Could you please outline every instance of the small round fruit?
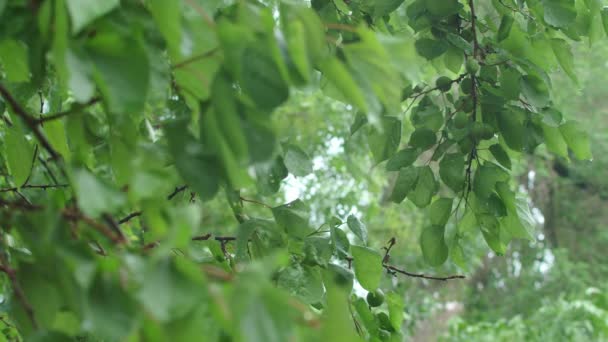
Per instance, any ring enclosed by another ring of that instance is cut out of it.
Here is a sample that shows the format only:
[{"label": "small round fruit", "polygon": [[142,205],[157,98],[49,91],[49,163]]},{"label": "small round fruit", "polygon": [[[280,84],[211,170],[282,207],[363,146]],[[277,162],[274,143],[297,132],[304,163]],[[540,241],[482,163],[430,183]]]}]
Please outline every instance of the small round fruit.
[{"label": "small round fruit", "polygon": [[469,153],[472,149],[474,145],[474,144],[470,137],[466,136],[468,137],[466,137],[460,141],[458,143],[460,150],[463,154],[465,154]]},{"label": "small round fruit", "polygon": [[467,95],[471,93],[472,87],[472,82],[471,78],[467,77],[465,77],[460,83],[460,88],[462,92],[462,93]]},{"label": "small round fruit", "polygon": [[451,89],[452,81],[449,77],[445,76],[442,76],[437,79],[435,84],[438,89],[443,92],[446,92],[450,90]]},{"label": "small round fruit", "polygon": [[454,117],[454,126],[459,129],[465,128],[469,120],[467,114],[463,112],[458,112]]},{"label": "small round fruit", "polygon": [[479,70],[479,63],[474,59],[468,59],[466,63],[466,68],[467,72],[473,75],[475,75]]},{"label": "small round fruit", "polygon": [[471,133],[474,139],[478,141],[481,140],[486,140],[491,139],[494,135],[492,127],[486,124],[478,122],[475,122],[471,130]]},{"label": "small round fruit", "polygon": [[366,297],[368,305],[371,307],[377,307],[381,305],[384,301],[384,294],[382,290],[378,289],[372,292],[368,292],[367,297]]},{"label": "small round fruit", "polygon": [[394,327],[393,327],[389,317],[386,312],[379,312],[375,315],[380,328],[384,330],[386,330],[390,332],[395,331]]}]

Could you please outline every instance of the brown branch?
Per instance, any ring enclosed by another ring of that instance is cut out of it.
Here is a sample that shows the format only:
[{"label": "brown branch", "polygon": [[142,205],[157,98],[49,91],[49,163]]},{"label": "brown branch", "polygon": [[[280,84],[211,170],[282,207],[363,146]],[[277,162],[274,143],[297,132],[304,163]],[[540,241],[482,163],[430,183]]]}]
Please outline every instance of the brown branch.
[{"label": "brown branch", "polygon": [[474,0],[469,0],[469,5],[471,12],[471,27],[473,39],[473,58],[477,58],[477,53],[479,49],[479,46],[477,38],[476,27],[476,17],[474,4]]},{"label": "brown branch", "polygon": [[26,125],[33,133],[36,138],[39,142],[49,154],[52,160],[59,160],[61,157],[59,153],[55,150],[46,137],[42,131],[38,123],[37,119],[28,114],[25,110],[17,101],[8,90],[4,85],[0,84],[0,94],[8,103],[12,109],[15,114],[21,118]]},{"label": "brown branch", "polygon": [[247,202],[256,204],[260,205],[269,209],[271,209],[273,208],[269,205],[265,204],[265,203],[250,199],[244,198],[245,197],[240,197],[240,201],[243,202]]},{"label": "brown branch", "polygon": [[65,111],[60,112],[43,116],[36,120],[36,124],[42,124],[46,122],[58,119],[76,113],[81,110],[87,107],[97,103],[102,99],[98,97],[95,97],[83,104],[78,103],[74,104],[71,108]]},{"label": "brown branch", "polygon": [[212,235],[211,233],[208,233],[203,235],[192,237],[191,241],[204,241],[209,239]]},{"label": "brown branch", "polygon": [[24,182],[23,182],[22,186],[27,185],[27,184],[31,178],[35,166],[35,162],[37,158],[38,154],[38,144],[34,145],[34,152],[33,154],[31,166],[29,171],[28,176]]},{"label": "brown branch", "polygon": [[0,272],[5,273],[8,277],[11,283],[13,291],[17,299],[21,304],[28,317],[31,322],[33,327],[37,329],[38,325],[33,308],[27,299],[22,289],[19,284],[16,274],[15,270],[8,266],[8,265],[4,258],[0,258],[2,259],[2,265],[0,265]]},{"label": "brown branch", "polygon": [[118,223],[118,224],[122,224],[127,222],[131,220],[131,219],[142,215],[143,212],[141,211],[137,211],[129,214],[125,217],[119,220]]},{"label": "brown branch", "polygon": [[41,210],[44,208],[41,206],[32,204],[25,201],[8,201],[0,198],[0,206],[9,207],[7,208],[13,209],[17,209],[27,211],[34,211]]},{"label": "brown branch", "polygon": [[128,241],[124,234],[120,228],[118,223],[111,215],[107,213],[102,213],[102,218],[108,225],[120,238],[123,242],[124,242]]},{"label": "brown branch", "polygon": [[173,69],[178,69],[186,66],[190,64],[198,61],[212,56],[216,53],[219,52],[219,48],[215,48],[213,49],[201,54],[195,55],[175,64],[170,68]]},{"label": "brown branch", "polygon": [[34,185],[29,185],[27,184],[20,187],[15,187],[0,189],[0,193],[5,192],[14,192],[23,189],[39,189],[44,190],[51,189],[68,187],[70,185],[68,184],[56,184]]},{"label": "brown branch", "polygon": [[424,274],[412,273],[388,264],[383,264],[383,267],[392,274],[399,273],[410,277],[427,279],[431,280],[446,281],[452,279],[464,279],[467,278],[463,275],[452,275],[443,277],[427,275]]},{"label": "brown branch", "polygon": [[386,263],[388,263],[390,259],[390,251],[395,244],[396,244],[396,240],[395,237],[393,237],[387,242],[387,246],[383,247],[384,250],[385,248],[385,254],[383,258],[383,264]]},{"label": "brown branch", "polygon": [[78,221],[82,221],[90,226],[99,232],[104,235],[112,241],[117,244],[121,244],[126,242],[126,239],[124,237],[105,225],[100,223],[85,215],[77,209],[73,208],[65,208],[62,210],[62,214],[67,220]]},{"label": "brown branch", "polygon": [[174,198],[175,196],[181,192],[183,192],[188,187],[187,185],[183,185],[183,186],[176,187],[172,193],[167,196],[167,199],[170,200]]}]

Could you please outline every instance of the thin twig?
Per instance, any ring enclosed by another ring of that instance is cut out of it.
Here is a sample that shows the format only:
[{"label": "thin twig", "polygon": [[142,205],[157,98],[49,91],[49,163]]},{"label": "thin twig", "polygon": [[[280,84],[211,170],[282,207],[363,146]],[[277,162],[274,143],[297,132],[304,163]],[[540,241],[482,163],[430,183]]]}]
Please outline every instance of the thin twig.
[{"label": "thin twig", "polygon": [[269,209],[271,209],[273,208],[269,205],[265,204],[265,203],[250,199],[244,198],[245,197],[240,197],[240,201],[245,202],[247,202],[257,204],[265,207]]},{"label": "thin twig", "polygon": [[434,276],[409,272],[388,264],[384,264],[383,267],[384,267],[390,272],[394,274],[395,273],[399,273],[410,277],[427,279],[431,280],[446,281],[452,279],[463,279],[467,278],[463,275],[453,275],[442,277],[438,276]]},{"label": "thin twig", "polygon": [[129,214],[125,217],[119,220],[118,223],[118,224],[122,224],[127,222],[131,220],[131,219],[142,215],[143,212],[141,211],[137,211]]},{"label": "thin twig", "polygon": [[186,66],[190,64],[198,61],[212,56],[220,50],[217,48],[215,48],[213,49],[201,54],[195,55],[175,64],[170,68],[173,69],[178,69]]},{"label": "thin twig", "polygon": [[13,209],[17,209],[27,211],[35,211],[43,209],[43,207],[38,205],[36,205],[23,201],[8,201],[0,198],[0,206],[9,207],[7,208]]},{"label": "thin twig", "polygon": [[21,189],[39,189],[44,190],[51,189],[68,187],[70,185],[68,184],[55,184],[35,185],[31,185],[27,184],[20,187],[15,187],[0,189],[0,193],[5,192],[13,192],[17,191]]},{"label": "thin twig", "polygon": [[8,266],[7,262],[5,260],[2,256],[2,265],[0,265],[0,272],[5,273],[8,277],[11,283],[13,291],[17,299],[21,304],[28,317],[31,322],[33,327],[37,329],[38,325],[33,308],[27,299],[22,289],[19,284],[16,274],[15,270]]},{"label": "thin twig", "polygon": [[19,116],[33,133],[36,138],[39,142],[49,154],[52,160],[59,160],[61,157],[59,153],[55,150],[46,137],[40,128],[36,119],[27,113],[23,107],[16,100],[4,85],[0,84],[0,94],[8,103],[16,115]]},{"label": "thin twig", "polygon": [[469,5],[471,13],[471,27],[473,39],[473,58],[476,58],[479,48],[479,44],[477,39],[476,24],[476,17],[474,4],[474,0],[469,0]]},{"label": "thin twig", "polygon": [[70,108],[64,111],[56,113],[43,116],[36,120],[37,123],[42,125],[43,123],[61,118],[78,112],[82,110],[87,107],[97,103],[102,99],[98,97],[95,97],[83,104],[76,103]]},{"label": "thin twig", "polygon": [[31,178],[35,166],[35,162],[37,158],[38,154],[38,145],[36,144],[34,145],[34,149],[31,166],[29,171],[28,176],[21,186],[23,186],[27,184]]},{"label": "thin twig", "polygon": [[126,242],[124,237],[118,234],[110,228],[100,223],[85,215],[77,209],[73,208],[65,208],[62,210],[62,214],[67,220],[82,221],[98,231],[104,235],[116,244],[120,244]]},{"label": "thin twig", "polygon": [[174,198],[175,196],[181,192],[182,192],[188,187],[187,185],[183,185],[183,186],[176,187],[172,193],[167,196],[167,199],[170,200]]}]

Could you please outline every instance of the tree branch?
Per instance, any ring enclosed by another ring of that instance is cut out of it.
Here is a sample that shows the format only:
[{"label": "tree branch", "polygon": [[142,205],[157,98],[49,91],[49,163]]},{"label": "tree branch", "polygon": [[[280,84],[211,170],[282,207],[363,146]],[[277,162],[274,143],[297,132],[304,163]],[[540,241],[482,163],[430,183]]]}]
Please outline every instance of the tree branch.
[{"label": "tree branch", "polygon": [[69,187],[69,184],[55,184],[33,185],[29,185],[27,184],[20,187],[15,187],[0,189],[0,193],[5,192],[13,192],[17,191],[21,189],[39,189],[43,190],[59,188]]},{"label": "tree branch", "polygon": [[4,257],[1,257],[2,263],[0,266],[0,271],[6,274],[10,280],[13,291],[17,299],[21,304],[26,314],[31,322],[33,327],[37,329],[38,325],[33,308],[27,299],[22,289],[19,284],[16,274],[15,270],[10,267],[7,263]]},{"label": "tree branch", "polygon": [[187,185],[183,185],[183,186],[176,187],[174,191],[166,197],[168,198],[166,199],[170,200],[174,198],[175,196],[181,192],[183,192],[188,187]]},{"label": "tree branch", "polygon": [[46,122],[58,119],[76,113],[81,110],[87,107],[99,102],[101,100],[99,97],[95,97],[83,104],[76,103],[72,107],[65,111],[60,112],[43,116],[36,120],[36,124],[42,124]]},{"label": "tree branch", "polygon": [[142,215],[143,212],[141,211],[137,211],[129,214],[125,217],[119,220],[118,223],[118,224],[122,224],[127,222],[131,220],[131,219]]},{"label": "tree branch", "polygon": [[10,106],[15,114],[21,118],[26,125],[32,132],[36,138],[39,142],[49,154],[53,160],[59,160],[61,157],[59,153],[55,150],[46,137],[40,128],[37,119],[28,114],[22,106],[15,99],[4,85],[0,84],[0,93],[2,96]]},{"label": "tree branch", "polygon": [[383,264],[383,267],[390,273],[394,275],[397,273],[405,275],[410,277],[427,279],[431,280],[446,281],[452,279],[463,279],[467,278],[463,275],[452,275],[443,277],[437,276],[426,275],[424,274],[412,273],[388,264]]}]

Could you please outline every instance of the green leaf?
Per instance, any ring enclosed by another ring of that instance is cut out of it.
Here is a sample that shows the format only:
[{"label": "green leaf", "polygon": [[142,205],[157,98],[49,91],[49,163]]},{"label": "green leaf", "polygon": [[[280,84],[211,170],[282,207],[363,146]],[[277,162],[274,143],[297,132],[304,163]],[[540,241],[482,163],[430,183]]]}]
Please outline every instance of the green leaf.
[{"label": "green leaf", "polygon": [[543,134],[545,141],[548,150],[556,154],[561,157],[568,158],[568,146],[559,128],[543,124],[542,123]]},{"label": "green leaf", "polygon": [[418,179],[419,169],[413,166],[409,166],[400,170],[396,181],[391,194],[391,201],[397,203],[401,203],[405,198],[414,188]]},{"label": "green leaf", "polygon": [[378,333],[379,327],[374,315],[372,312],[370,307],[364,298],[358,298],[353,301],[353,305],[357,314],[361,321],[367,333],[373,336]]},{"label": "green leaf", "polygon": [[163,35],[165,40],[172,51],[178,50],[182,38],[181,7],[181,1],[152,0],[147,3],[151,13],[159,30]]},{"label": "green leaf", "polygon": [[501,72],[499,78],[500,86],[500,90],[504,97],[509,100],[514,100],[519,98],[521,87],[520,83],[521,75],[516,69],[512,68],[501,68]]},{"label": "green leaf", "polygon": [[462,6],[460,4],[457,0],[426,0],[425,2],[427,10],[434,16],[441,17],[445,17],[454,14],[458,13],[458,12]]},{"label": "green leaf", "polygon": [[436,267],[442,265],[447,259],[449,251],[444,239],[444,226],[437,226],[433,225],[424,229],[421,234],[420,239],[420,245],[425,261],[430,265]]},{"label": "green leaf", "polygon": [[84,327],[86,331],[88,331],[101,338],[109,340],[122,340],[130,334],[135,326],[138,318],[138,309],[132,297],[119,285],[117,281],[98,275],[92,286],[88,291],[84,316],[86,323]]},{"label": "green leaf", "polygon": [[393,292],[386,293],[386,301],[388,308],[389,316],[392,326],[396,331],[400,331],[403,323],[405,310],[404,309],[405,303],[402,299],[397,293]]},{"label": "green leaf", "polygon": [[356,217],[353,215],[349,215],[347,219],[347,224],[349,228],[362,242],[367,243],[367,229],[365,225]]},{"label": "green leaf", "polygon": [[276,193],[280,189],[281,181],[288,176],[288,170],[284,163],[283,158],[277,157],[274,161],[267,163],[255,165],[258,191],[263,195],[268,195]]},{"label": "green leaf", "polygon": [[99,32],[86,43],[89,48],[91,61],[94,63],[96,71],[94,75],[110,111],[117,114],[132,113],[137,113],[143,110],[149,87],[149,63],[147,54],[141,43],[133,39],[122,36],[114,32]]},{"label": "green leaf", "polygon": [[507,173],[494,164],[489,162],[486,162],[478,167],[474,177],[473,190],[479,199],[483,200],[487,200],[488,198],[494,190],[494,188],[497,182],[506,181],[509,177],[508,173]]},{"label": "green leaf", "polygon": [[294,263],[281,271],[278,275],[277,283],[279,287],[286,289],[290,293],[307,304],[312,304],[320,302],[323,298],[324,291],[320,273],[318,267],[314,267],[303,266],[298,263]]},{"label": "green leaf", "polygon": [[459,73],[462,67],[464,60],[464,56],[462,52],[458,49],[454,47],[450,47],[444,56],[444,62],[447,68],[454,73]]},{"label": "green leaf", "polygon": [[28,64],[28,53],[27,46],[21,42],[11,39],[8,39],[0,41],[0,62],[4,68],[3,69],[7,79],[10,82],[27,82],[30,78],[30,72]]},{"label": "green leaf", "polygon": [[296,200],[286,204],[272,208],[273,215],[278,225],[289,235],[296,238],[304,238],[315,230],[309,225],[309,208],[300,200]]},{"label": "green leaf", "polygon": [[375,1],[374,14],[375,17],[382,17],[389,14],[397,9],[404,1],[405,0],[377,0],[379,1]]},{"label": "green leaf", "polygon": [[74,172],[74,176],[73,180],[79,207],[85,214],[91,217],[97,217],[104,213],[111,213],[123,207],[126,203],[126,199],[125,194],[110,187],[89,172],[83,169],[79,169]]},{"label": "green leaf", "polygon": [[523,112],[516,110],[511,111],[502,111],[497,114],[497,119],[500,132],[508,147],[516,151],[523,151],[525,135],[525,128],[523,124]]},{"label": "green leaf", "polygon": [[355,276],[363,288],[369,291],[373,291],[377,289],[380,283],[383,271],[382,261],[382,257],[380,253],[370,248],[359,246],[351,246],[351,251],[354,262]]},{"label": "green leaf", "polygon": [[332,226],[330,230],[331,234],[332,242],[339,256],[343,257],[348,255],[348,252],[350,248],[350,243],[346,234],[343,230],[336,226]]},{"label": "green leaf", "polygon": [[163,260],[158,263],[150,263],[144,272],[143,287],[137,292],[136,297],[149,314],[150,314],[157,320],[164,322],[183,317],[196,306],[201,304],[204,292],[200,290],[205,284],[201,274],[194,265],[189,262],[182,259],[175,259],[174,261],[168,260]]},{"label": "green leaf", "polygon": [[527,239],[531,241],[535,241],[534,232],[536,224],[529,207],[526,199],[522,196],[517,196],[509,188],[508,183],[504,182],[500,182],[496,186],[497,193],[503,201],[508,212],[507,216],[500,219],[501,228],[510,234],[514,238]]},{"label": "green leaf", "polygon": [[294,20],[286,23],[287,47],[291,60],[300,77],[307,82],[310,81],[310,78],[312,70],[311,62],[309,56],[306,45],[306,34],[304,24],[298,20]]},{"label": "green leaf", "polygon": [[574,0],[542,0],[544,11],[544,18],[547,23],[556,27],[565,28],[575,20],[577,13]]},{"label": "green leaf", "polygon": [[69,76],[67,81],[68,87],[72,92],[76,101],[83,103],[89,101],[93,96],[95,92],[95,84],[93,80],[93,72],[94,68],[92,63],[84,52],[80,49],[68,49],[65,53],[65,65]]},{"label": "green leaf", "polygon": [[522,77],[521,81],[521,85],[522,93],[533,106],[541,108],[547,106],[550,102],[550,98],[549,89],[546,83],[540,78],[536,76],[532,75],[527,75]]},{"label": "green leaf", "polygon": [[580,124],[574,121],[568,121],[559,127],[559,129],[561,132],[564,139],[577,158],[581,160],[588,160],[592,159],[592,155],[591,151],[590,142],[588,135],[585,131]]},{"label": "green leaf", "polygon": [[399,145],[401,137],[401,121],[394,117],[385,116],[381,121],[383,130],[379,131],[373,127],[368,136],[368,143],[373,156],[376,163],[379,163],[393,156]]},{"label": "green leaf", "polygon": [[417,207],[422,208],[428,206],[431,202],[432,198],[438,189],[438,185],[435,179],[432,169],[428,166],[418,168],[418,180],[416,186],[414,190],[409,196],[409,198]]},{"label": "green leaf", "polygon": [[221,179],[221,172],[218,168],[219,162],[215,156],[205,153],[202,146],[188,131],[185,121],[181,120],[165,125],[165,130],[168,141],[169,150],[174,158],[175,165],[179,173],[186,183],[203,199],[210,199],[217,193]]},{"label": "green leaf", "polygon": [[451,215],[453,202],[453,198],[440,198],[433,202],[430,208],[430,216],[432,225],[439,226],[445,226],[449,219]]},{"label": "green leaf", "polygon": [[120,0],[106,0],[102,1],[92,0],[66,0],[69,13],[72,20],[72,32],[75,34],[79,32],[90,23],[108,13],[120,4]]},{"label": "green leaf", "polygon": [[387,171],[398,171],[403,168],[412,165],[419,155],[419,151],[411,148],[407,148],[400,151],[395,154],[387,161],[386,168]]},{"label": "green leaf", "polygon": [[463,52],[467,54],[471,54],[473,52],[473,48],[471,44],[459,35],[451,33],[448,33],[446,37],[450,44],[459,49]]},{"label": "green leaf", "polygon": [[23,133],[18,130],[18,126],[5,129],[5,139],[4,143],[5,147],[5,156],[8,167],[14,183],[18,187],[24,185],[25,181],[28,179],[34,158],[34,149],[25,137]]},{"label": "green leaf", "polygon": [[284,146],[285,151],[284,156],[284,161],[285,165],[289,172],[296,176],[301,177],[305,176],[313,172],[313,166],[309,156],[299,147],[292,144],[288,144]]},{"label": "green leaf", "polygon": [[436,133],[429,129],[425,128],[421,128],[415,130],[411,135],[409,145],[413,148],[422,150],[426,150],[430,148],[436,144],[437,140]]},{"label": "green leaf", "polygon": [[440,41],[427,38],[423,38],[415,41],[415,48],[419,55],[429,60],[434,59],[444,54],[448,49],[448,45],[444,41]]},{"label": "green leaf", "polygon": [[366,102],[364,93],[360,88],[351,74],[341,61],[336,58],[327,58],[318,68],[322,71],[324,77],[335,87],[339,90],[344,98],[351,103],[361,111],[366,113],[368,110],[368,106]]},{"label": "green leaf", "polygon": [[491,146],[490,145],[489,149],[492,154],[498,163],[499,163],[504,167],[508,169],[511,169],[511,161],[509,156],[502,146],[499,144],[495,144]]},{"label": "green leaf", "polygon": [[500,24],[497,34],[497,41],[499,42],[505,39],[509,36],[514,20],[512,16],[508,15],[503,15]]},{"label": "green leaf", "polygon": [[577,82],[577,78],[574,63],[574,57],[571,51],[568,43],[564,39],[553,38],[551,41],[551,46],[556,57],[559,63],[562,68],[566,73],[573,81]]},{"label": "green leaf", "polygon": [[[243,168],[244,161],[239,160],[238,156],[229,144],[231,139],[226,135],[226,131],[222,129],[221,123],[223,119],[221,114],[210,108],[207,112],[201,112],[202,119],[201,138],[207,147],[210,147],[213,152],[221,162],[222,168],[230,186],[235,189],[242,188],[248,186],[251,180],[247,170]],[[228,129],[239,129],[234,127]]]},{"label": "green leaf", "polygon": [[275,62],[269,53],[268,48],[263,46],[265,44],[258,44],[247,47],[243,53],[241,61],[243,67],[239,77],[241,86],[243,91],[256,105],[265,110],[272,110],[288,99],[289,93],[288,85],[282,77],[279,67]]},{"label": "green leaf", "polygon": [[486,214],[481,214],[476,216],[477,221],[480,226],[483,236],[486,242],[491,249],[499,255],[504,255],[506,247],[501,238],[501,232],[498,220],[495,216]]},{"label": "green leaf", "polygon": [[463,188],[465,180],[465,176],[464,169],[465,166],[464,157],[462,154],[454,153],[452,154],[446,154],[441,161],[439,165],[439,173],[440,177],[444,184],[445,184],[455,192],[460,192]]}]

